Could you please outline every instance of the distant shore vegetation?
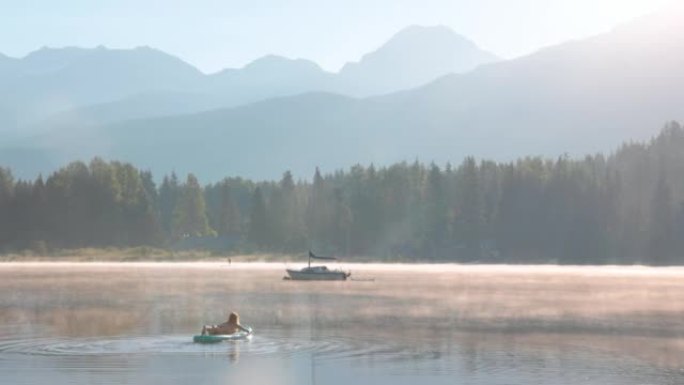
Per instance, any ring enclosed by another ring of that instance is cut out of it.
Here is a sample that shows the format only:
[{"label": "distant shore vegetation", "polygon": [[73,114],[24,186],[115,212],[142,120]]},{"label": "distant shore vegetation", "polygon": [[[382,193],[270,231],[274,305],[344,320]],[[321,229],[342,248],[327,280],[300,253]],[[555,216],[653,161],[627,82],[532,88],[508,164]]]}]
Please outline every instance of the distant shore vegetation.
[{"label": "distant shore vegetation", "polygon": [[24,249],[0,254],[0,262],[143,262],[220,262],[224,263],[241,262],[307,262],[306,254],[302,253],[297,254],[283,253],[260,253],[242,254],[228,253],[217,250],[204,250],[200,249],[184,250],[171,250],[173,249],[147,246],[138,246],[136,247],[106,247],[102,248],[88,247],[73,249],[60,249],[44,250]]},{"label": "distant shore vegetation", "polygon": [[354,260],[434,261],[438,262],[684,265],[684,131],[678,122],[668,123],[657,137],[645,143],[625,143],[611,155],[595,154],[580,159],[527,157],[506,164],[466,157],[458,166],[403,162],[383,167],[355,165],[348,170],[325,174],[316,169],[311,181],[295,181],[288,170],[279,181],[253,181],[235,176],[202,186],[193,174],[180,178],[174,174],[163,176],[157,185],[152,174],[127,163],[96,158],[87,163],[74,162],[50,175],[32,180],[15,180],[10,169],[0,168],[0,260],[19,260],[23,258],[62,258],[71,253],[75,259],[156,260],[211,258],[235,255],[271,255],[264,260],[277,260],[279,256],[297,256],[310,249],[319,253],[347,256]]}]

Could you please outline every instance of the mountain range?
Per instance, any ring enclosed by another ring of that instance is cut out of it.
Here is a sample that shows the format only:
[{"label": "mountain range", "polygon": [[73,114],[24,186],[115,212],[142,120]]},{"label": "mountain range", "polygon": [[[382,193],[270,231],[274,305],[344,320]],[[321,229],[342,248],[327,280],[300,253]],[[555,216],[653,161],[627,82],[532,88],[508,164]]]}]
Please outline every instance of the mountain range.
[{"label": "mountain range", "polygon": [[19,132],[25,135],[55,129],[56,125],[69,125],[83,121],[102,123],[137,118],[195,112],[222,107],[236,106],[270,98],[314,91],[326,91],[362,97],[416,87],[449,73],[467,71],[481,64],[498,60],[496,56],[484,51],[446,27],[423,27],[413,26],[399,32],[385,44],[356,63],[349,63],[337,74],[324,71],[316,63],[301,59],[294,60],[272,55],[260,58],[240,69],[227,69],[217,73],[206,75],[176,57],[148,47],[127,50],[121,49],[43,48],[17,60],[0,55],[0,109],[3,123],[0,132]]},{"label": "mountain range", "polygon": [[[281,89],[268,95],[254,91],[251,101],[232,102],[230,107],[200,109],[216,101],[211,97],[201,103],[205,89],[179,90],[176,100],[185,100],[189,92],[196,92],[198,107],[178,108],[179,114],[155,117],[146,114],[146,110],[117,120],[117,104],[136,106],[135,102],[125,100],[89,108],[94,119],[79,119],[88,114],[65,114],[43,121],[49,129],[35,130],[43,133],[0,150],[0,162],[29,175],[74,159],[85,159],[97,155],[129,161],[158,173],[191,171],[208,181],[232,174],[254,178],[276,178],[287,168],[300,177],[309,177],[317,166],[329,171],[358,163],[382,165],[397,161],[418,159],[440,163],[459,162],[466,155],[504,160],[527,155],[560,156],[564,154],[578,156],[614,147],[625,140],[649,138],[668,120],[684,119],[681,91],[684,87],[684,27],[680,21],[682,13],[664,12],[628,22],[605,34],[548,47],[526,56],[507,61],[481,60],[464,67],[414,64],[408,56],[401,65],[375,56],[384,49],[367,55],[358,63],[345,66],[338,74],[325,73],[307,61],[287,61],[293,73],[310,73],[310,80],[281,84],[272,67],[283,58],[267,57],[235,73],[229,70],[215,75],[232,84],[252,70],[267,90]],[[402,39],[413,34],[410,28],[396,36],[400,41],[386,43],[385,52],[401,51]],[[409,70],[418,66],[444,75],[433,80]],[[308,93],[305,84],[328,84]],[[371,80],[357,73],[377,73]],[[360,80],[340,82],[336,83],[348,76]],[[223,89],[217,79],[211,86]],[[408,53],[419,52],[418,48],[407,48]],[[458,68],[444,74],[444,68]]]}]

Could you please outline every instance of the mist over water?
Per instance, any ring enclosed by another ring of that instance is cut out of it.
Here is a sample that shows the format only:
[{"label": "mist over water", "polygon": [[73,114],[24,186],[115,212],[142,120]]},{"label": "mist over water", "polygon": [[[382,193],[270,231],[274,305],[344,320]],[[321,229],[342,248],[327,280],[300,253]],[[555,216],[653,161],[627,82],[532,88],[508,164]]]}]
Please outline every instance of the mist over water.
[{"label": "mist over water", "polygon": [[[0,264],[0,373],[5,384],[163,383],[196,384],[242,381],[251,384],[416,384],[468,383],[473,384],[675,384],[684,382],[684,300],[684,270],[631,267],[584,268],[433,265],[346,265],[360,281],[334,282],[295,282],[282,280],[284,264],[175,264],[171,263],[111,264]],[[239,311],[242,323],[256,329],[252,340],[206,345],[191,343],[203,324],[223,322],[230,311]]]}]

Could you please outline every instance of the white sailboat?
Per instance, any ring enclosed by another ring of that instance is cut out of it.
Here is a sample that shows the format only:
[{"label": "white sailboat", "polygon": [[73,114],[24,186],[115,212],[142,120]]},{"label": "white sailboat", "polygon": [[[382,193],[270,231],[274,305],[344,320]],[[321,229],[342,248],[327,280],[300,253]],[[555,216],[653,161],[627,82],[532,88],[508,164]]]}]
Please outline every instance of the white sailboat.
[{"label": "white sailboat", "polygon": [[308,266],[298,270],[290,269],[285,269],[289,277],[285,277],[294,280],[345,280],[352,274],[349,272],[345,272],[339,269],[333,270],[328,269],[326,266],[311,266],[311,259],[330,260],[335,260],[338,258],[332,257],[323,257],[314,255],[310,250],[309,253],[309,257]]}]

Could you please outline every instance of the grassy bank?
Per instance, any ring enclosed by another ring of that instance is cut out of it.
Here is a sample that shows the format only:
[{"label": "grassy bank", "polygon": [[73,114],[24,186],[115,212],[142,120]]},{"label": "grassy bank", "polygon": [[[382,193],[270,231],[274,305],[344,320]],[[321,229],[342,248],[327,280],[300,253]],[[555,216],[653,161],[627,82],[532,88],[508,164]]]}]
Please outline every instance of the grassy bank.
[{"label": "grassy bank", "polygon": [[225,261],[230,260],[236,262],[277,262],[300,261],[306,260],[306,254],[297,255],[293,254],[267,253],[239,254],[220,253],[201,250],[186,250],[180,251],[149,247],[136,247],[132,248],[94,248],[60,249],[47,252],[38,252],[31,250],[24,250],[20,252],[12,252],[0,254],[0,262],[16,262],[53,261],[76,262],[120,262],[153,261],[165,262],[184,261]]}]

